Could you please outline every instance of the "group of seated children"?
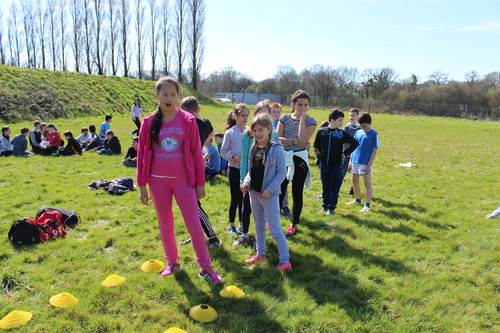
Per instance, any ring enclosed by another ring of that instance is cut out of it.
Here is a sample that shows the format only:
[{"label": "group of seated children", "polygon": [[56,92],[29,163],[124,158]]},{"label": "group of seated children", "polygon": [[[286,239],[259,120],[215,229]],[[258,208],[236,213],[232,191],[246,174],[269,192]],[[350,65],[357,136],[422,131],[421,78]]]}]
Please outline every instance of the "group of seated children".
[{"label": "group of seated children", "polygon": [[[81,155],[84,151],[95,150],[100,154],[109,155],[121,154],[121,145],[119,140],[110,128],[110,124],[112,120],[112,115],[105,115],[105,122],[101,125],[99,133],[96,133],[96,129],[94,125],[90,125],[88,129],[85,127],[81,129],[81,135],[75,139],[71,131],[65,131],[63,134],[66,141],[66,147],[56,127],[52,124],[47,125],[39,121],[34,121],[34,127],[31,131],[24,126],[21,130],[21,134],[17,135],[11,140],[10,138],[11,130],[7,125],[2,128],[2,134],[0,138],[0,156],[8,156],[12,155],[22,157],[28,157],[35,154],[46,155]],[[28,144],[28,139],[31,146],[31,152],[27,152]]]}]

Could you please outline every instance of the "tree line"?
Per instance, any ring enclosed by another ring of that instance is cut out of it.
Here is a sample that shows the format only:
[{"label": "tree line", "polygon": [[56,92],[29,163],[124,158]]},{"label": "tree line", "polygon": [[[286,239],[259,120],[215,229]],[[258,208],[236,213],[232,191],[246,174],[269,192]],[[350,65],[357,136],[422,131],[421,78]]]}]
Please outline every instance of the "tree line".
[{"label": "tree line", "polygon": [[[441,70],[435,71],[425,78],[420,78],[413,74],[408,78],[402,78],[390,67],[360,71],[354,67],[341,66],[336,68],[317,64],[306,68],[299,72],[290,66],[278,66],[272,78],[256,82],[249,76],[230,67],[226,67],[205,76],[200,83],[201,91],[208,94],[219,92],[236,92],[279,93],[282,97],[282,102],[289,103],[289,97],[298,89],[306,89],[312,97],[311,105],[322,107],[376,107],[385,111],[398,110],[402,112],[410,112],[449,116],[474,115],[466,110],[473,110],[481,118],[500,119],[500,72],[492,72],[481,77],[474,71],[467,72],[464,76],[464,81],[449,80],[449,75]],[[437,110],[451,109],[445,113]]]},{"label": "tree line", "polygon": [[[175,75],[179,81],[187,83],[197,90],[204,52],[205,0],[16,0],[11,3],[8,13],[0,13],[0,64],[20,67],[82,72],[90,74],[105,75],[118,75],[143,79],[155,79],[162,75],[169,74]],[[145,69],[145,59],[150,66]]]}]

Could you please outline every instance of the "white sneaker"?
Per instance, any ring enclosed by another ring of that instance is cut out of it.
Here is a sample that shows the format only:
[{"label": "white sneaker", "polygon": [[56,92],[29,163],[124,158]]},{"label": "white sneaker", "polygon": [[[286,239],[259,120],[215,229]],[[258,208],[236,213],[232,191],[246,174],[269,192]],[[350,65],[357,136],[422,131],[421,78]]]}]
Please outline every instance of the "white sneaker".
[{"label": "white sneaker", "polygon": [[333,210],[329,210],[331,209],[327,210],[326,214],[324,214],[328,216],[335,215],[335,211]]},{"label": "white sneaker", "polygon": [[352,201],[345,204],[347,205],[351,205],[355,204],[362,205],[362,202],[359,202],[355,200]]},{"label": "white sneaker", "polygon": [[360,212],[364,212],[362,213],[366,212],[368,212],[372,209],[371,208],[367,206],[362,206],[364,207],[360,210],[358,211]]}]

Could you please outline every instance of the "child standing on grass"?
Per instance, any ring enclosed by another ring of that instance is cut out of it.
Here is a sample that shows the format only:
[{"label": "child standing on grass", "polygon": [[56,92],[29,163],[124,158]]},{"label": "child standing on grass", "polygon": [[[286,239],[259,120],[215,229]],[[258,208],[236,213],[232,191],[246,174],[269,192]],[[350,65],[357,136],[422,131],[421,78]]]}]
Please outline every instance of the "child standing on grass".
[{"label": "child standing on grass", "polygon": [[[220,152],[222,145],[222,144],[224,137],[224,133],[215,133],[214,138],[215,142],[217,146],[217,149],[220,156]],[[226,175],[228,166],[228,161],[223,158],[221,158],[220,170],[220,174],[224,176]]]},{"label": "child standing on grass", "polygon": [[375,158],[380,145],[377,132],[371,128],[372,119],[369,113],[363,113],[358,120],[361,130],[357,131],[354,138],[358,141],[359,145],[353,153],[349,165],[349,169],[352,170],[352,180],[355,197],[354,201],[347,203],[348,205],[355,204],[362,205],[361,196],[360,179],[360,175],[363,175],[363,181],[365,186],[366,192],[365,204],[359,212],[367,212],[371,210],[370,206],[372,195],[372,185],[371,178],[373,162]]},{"label": "child standing on grass", "polygon": [[[358,142],[351,136],[341,129],[344,117],[344,113],[337,109],[333,109],[329,115],[329,123],[328,127],[321,128],[317,133],[316,138],[313,145],[319,161],[320,167],[322,187],[323,190],[322,195],[323,202],[322,207],[322,212],[326,212],[326,215],[334,215],[338,200],[339,191],[343,180],[342,171],[342,162],[344,157],[352,152],[358,146]],[[350,145],[344,152],[343,148],[346,144]]]},{"label": "child standing on grass", "polygon": [[144,112],[141,106],[139,98],[134,98],[134,103],[131,108],[131,113],[132,119],[135,124],[137,128],[138,129],[136,129],[129,134],[132,138],[139,132],[141,124],[140,118],[141,114],[144,119]]},{"label": "child standing on grass", "polygon": [[[360,130],[360,125],[356,123],[359,117],[359,109],[355,108],[351,108],[349,112],[349,123],[344,126],[344,131],[354,138],[357,131]],[[347,154],[346,154],[344,160],[343,158],[342,167],[342,180],[344,179],[347,172],[348,167],[350,159],[350,155],[351,153]],[[349,144],[345,144],[344,147],[344,151],[348,149],[349,148]],[[351,189],[350,194],[353,194],[353,190],[351,185]]]},{"label": "child standing on grass", "polygon": [[285,156],[283,148],[279,141],[272,141],[271,137],[273,131],[272,120],[268,114],[260,114],[252,120],[251,128],[254,140],[248,156],[249,167],[248,172],[242,185],[241,190],[250,194],[250,202],[254,217],[257,247],[257,253],[252,257],[245,261],[250,264],[254,264],[266,258],[266,220],[269,227],[270,233],[277,244],[279,255],[279,263],[276,269],[283,272],[292,270],[292,266],[289,260],[289,251],[287,241],[280,224],[280,210],[279,197],[281,185],[286,175],[286,167]]},{"label": "child standing on grass", "polygon": [[[239,102],[228,115],[227,119],[226,130],[220,153],[222,158],[227,159],[229,167],[228,176],[231,196],[229,210],[229,222],[228,233],[231,235],[237,235],[243,232],[242,221],[242,193],[240,189],[240,164],[242,156],[242,136],[245,132],[247,128],[246,124],[248,120],[249,110],[245,104]],[[238,232],[235,226],[235,219],[237,209],[240,223]]]},{"label": "child standing on grass", "polygon": [[179,85],[173,77],[161,77],[156,84],[155,96],[159,102],[158,110],[145,118],[140,130],[137,163],[137,182],[140,189],[140,199],[143,204],[150,205],[149,196],[146,186],[148,184],[160,226],[160,234],[168,263],[162,272],[161,276],[169,276],[181,268],[176,243],[174,229],[174,219],[172,209],[172,196],[174,196],[183,216],[184,222],[192,240],[192,244],[200,267],[199,276],[212,283],[220,283],[223,279],[213,270],[201,226],[199,222],[197,199],[205,197],[205,187],[204,166],[197,126],[195,117],[177,107],[179,95]]}]

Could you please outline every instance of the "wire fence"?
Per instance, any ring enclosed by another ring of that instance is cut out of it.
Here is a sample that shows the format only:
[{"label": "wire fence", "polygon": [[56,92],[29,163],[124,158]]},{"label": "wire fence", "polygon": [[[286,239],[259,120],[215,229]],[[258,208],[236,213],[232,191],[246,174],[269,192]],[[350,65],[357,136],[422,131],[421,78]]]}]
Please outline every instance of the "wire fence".
[{"label": "wire fence", "polygon": [[490,108],[479,106],[473,106],[465,104],[424,103],[395,102],[380,104],[378,102],[373,106],[377,109],[382,109],[384,113],[401,114],[418,114],[430,116],[470,119],[476,119],[500,121],[500,107],[494,108]]}]

